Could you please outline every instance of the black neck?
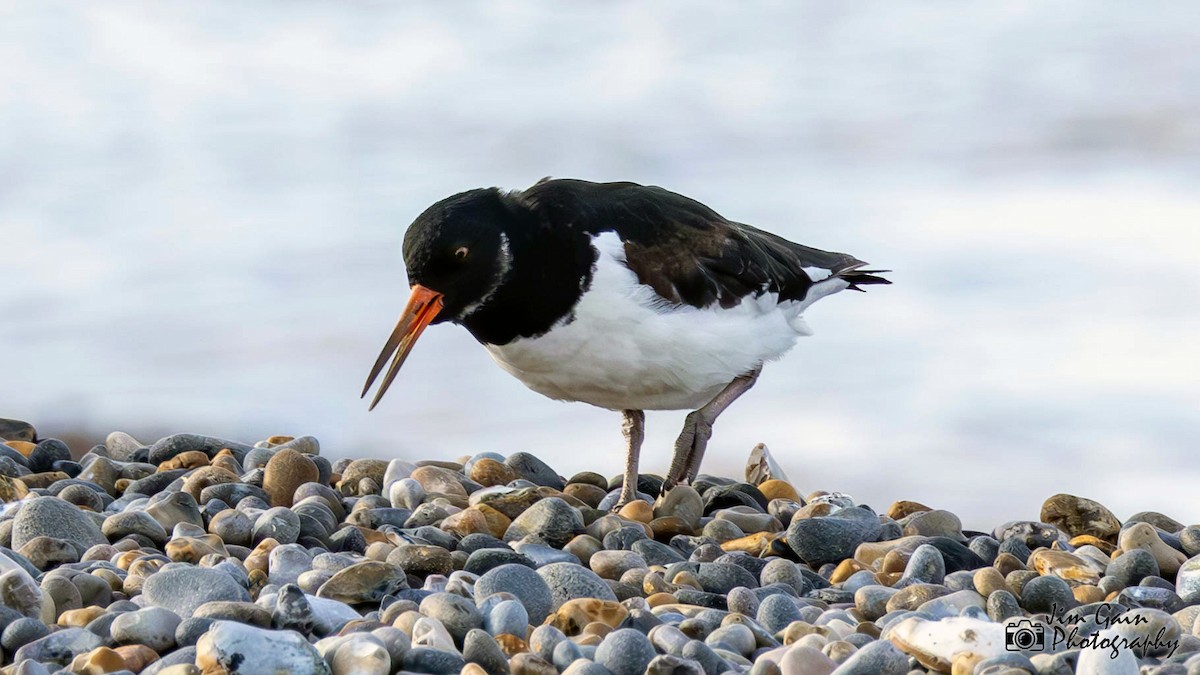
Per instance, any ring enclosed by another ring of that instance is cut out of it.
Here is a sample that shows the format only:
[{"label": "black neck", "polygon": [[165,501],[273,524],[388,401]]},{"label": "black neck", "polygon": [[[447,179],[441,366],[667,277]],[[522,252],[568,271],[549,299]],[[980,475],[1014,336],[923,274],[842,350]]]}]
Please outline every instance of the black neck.
[{"label": "black neck", "polygon": [[480,343],[504,345],[520,337],[534,337],[548,332],[556,323],[568,317],[580,297],[590,284],[596,255],[588,234],[569,225],[550,222],[528,206],[514,200],[510,205],[515,217],[504,225],[512,260],[505,280],[484,305],[460,321]]}]

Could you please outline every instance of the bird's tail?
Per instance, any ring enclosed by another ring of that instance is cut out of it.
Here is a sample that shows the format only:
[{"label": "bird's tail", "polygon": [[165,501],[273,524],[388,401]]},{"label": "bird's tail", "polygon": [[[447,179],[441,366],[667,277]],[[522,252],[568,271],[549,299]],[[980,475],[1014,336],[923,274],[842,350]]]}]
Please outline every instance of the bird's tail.
[{"label": "bird's tail", "polygon": [[879,275],[891,272],[891,270],[861,269],[867,263],[861,263],[836,272],[835,276],[849,282],[849,290],[866,291],[860,285],[888,285],[893,282]]}]

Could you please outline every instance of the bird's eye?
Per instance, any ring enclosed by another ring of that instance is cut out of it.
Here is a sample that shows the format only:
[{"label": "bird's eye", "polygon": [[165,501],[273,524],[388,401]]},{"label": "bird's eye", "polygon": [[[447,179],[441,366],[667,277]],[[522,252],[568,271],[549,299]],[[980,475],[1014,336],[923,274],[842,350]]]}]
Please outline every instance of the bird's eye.
[{"label": "bird's eye", "polygon": [[463,246],[456,249],[454,253],[455,257],[460,260],[464,260],[468,257],[469,251],[468,247]]}]

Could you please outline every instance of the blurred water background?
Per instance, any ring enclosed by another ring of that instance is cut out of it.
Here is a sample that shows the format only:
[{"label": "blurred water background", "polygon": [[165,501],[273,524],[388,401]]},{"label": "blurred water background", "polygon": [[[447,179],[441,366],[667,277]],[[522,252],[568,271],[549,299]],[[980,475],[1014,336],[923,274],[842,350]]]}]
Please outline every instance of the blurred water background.
[{"label": "blurred water background", "polygon": [[[822,300],[808,315],[817,335],[806,339],[718,422],[705,469],[737,476],[752,445],[766,441],[800,490],[843,490],[878,508],[903,497],[959,512],[968,527],[989,528],[1007,515],[1035,517],[1042,499],[1061,490],[1097,499],[1124,517],[1145,508],[1200,522],[1200,302],[1200,20],[1194,3],[1040,2],[689,3],[73,2],[0,2],[0,416],[28,419],[45,435],[125,430],[148,441],[168,432],[195,431],[250,441],[276,434],[315,434],[329,456],[448,458],[479,451],[534,451],[566,475],[585,468],[618,474],[623,446],[615,413],[542,399],[496,368],[464,330],[448,325],[428,330],[384,404],[369,415],[358,391],[407,294],[399,247],[404,228],[429,202],[477,186],[525,187],[545,175],[658,184],[703,200],[726,216],[893,269],[894,286]],[[663,471],[684,413],[650,414],[643,469]]]}]

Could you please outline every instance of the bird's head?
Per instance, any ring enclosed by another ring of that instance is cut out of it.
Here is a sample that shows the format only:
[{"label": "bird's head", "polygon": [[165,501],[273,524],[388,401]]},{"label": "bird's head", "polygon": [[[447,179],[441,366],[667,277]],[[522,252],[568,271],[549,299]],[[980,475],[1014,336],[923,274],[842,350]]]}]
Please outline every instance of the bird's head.
[{"label": "bird's head", "polygon": [[447,321],[459,322],[484,305],[503,283],[512,262],[507,230],[518,218],[516,207],[504,193],[493,188],[472,190],[449,197],[430,206],[410,225],[404,237],[403,254],[411,289],[410,297],[395,328],[374,366],[363,392],[364,396],[390,356],[396,354],[370,408],[378,403],[426,326]]}]

